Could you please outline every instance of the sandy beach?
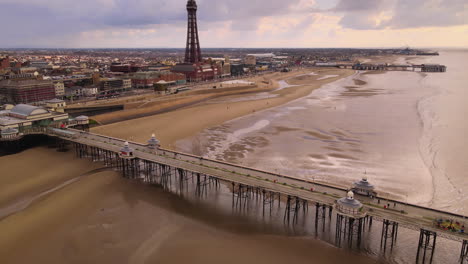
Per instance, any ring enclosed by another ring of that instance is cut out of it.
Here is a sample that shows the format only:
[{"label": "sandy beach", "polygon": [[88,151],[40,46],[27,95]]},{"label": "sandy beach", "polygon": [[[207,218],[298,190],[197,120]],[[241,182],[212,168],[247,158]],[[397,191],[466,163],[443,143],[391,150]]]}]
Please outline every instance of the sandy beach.
[{"label": "sandy beach", "polygon": [[[233,103],[202,103],[170,112],[152,116],[130,120],[98,127],[92,129],[93,132],[126,139],[139,142],[146,142],[153,132],[161,142],[163,146],[169,148],[174,148],[175,141],[192,136],[206,128],[221,124],[226,121],[250,114],[254,114],[261,110],[280,105],[307,95],[324,84],[329,83],[353,74],[353,70],[344,70],[324,68],[316,68],[314,69],[303,70],[290,73],[276,73],[270,76],[274,83],[269,89],[269,94],[276,96],[271,98],[254,100],[231,102]],[[279,90],[278,82],[287,79],[289,84],[298,85]],[[315,75],[309,75],[312,71]],[[320,78],[327,76],[327,78],[322,79]],[[239,98],[245,95],[238,95]]]},{"label": "sandy beach", "polygon": [[[92,172],[104,165],[74,158],[73,153],[61,153],[52,148],[38,147],[17,154],[0,158],[0,166],[5,169],[3,175],[12,175],[0,178],[2,186],[9,186],[0,195],[3,218],[0,222],[0,230],[4,235],[0,239],[0,259],[2,263],[27,263],[33,260],[40,263],[140,263],[152,262],[165,263],[236,263],[240,261],[248,262],[254,256],[257,263],[281,263],[294,257],[294,263],[309,263],[311,259],[320,260],[320,263],[336,263],[340,259],[349,258],[358,263],[373,263],[365,257],[347,253],[308,238],[283,236],[275,230],[257,226],[241,217],[213,211],[156,188],[130,182],[114,171]],[[208,127],[245,115],[287,102],[306,95],[323,84],[351,74],[353,72],[314,68],[315,76],[303,71],[292,74],[277,74],[268,89],[274,98],[242,101],[227,104],[208,101],[172,112],[113,124],[92,129],[96,132],[143,142],[154,131],[166,147],[173,147],[175,141],[192,135]],[[278,80],[289,79],[290,84],[299,85],[281,89]],[[230,99],[243,96],[239,94],[226,97]],[[316,81],[320,76],[335,76]],[[29,160],[30,166],[21,165]],[[40,243],[45,237],[48,243]],[[290,78],[301,75],[295,79]]]},{"label": "sandy beach", "polygon": [[[0,180],[1,186],[8,186],[0,195],[0,233],[0,263],[236,263],[240,262],[251,263],[254,258],[256,263],[340,263],[345,259],[350,263],[387,263],[377,258],[378,252],[366,252],[360,255],[330,246],[311,237],[287,233],[281,228],[275,228],[268,223],[264,224],[231,211],[230,204],[212,205],[207,201],[187,199],[164,191],[160,188],[124,179],[115,171],[99,171],[103,164],[75,158],[72,152],[60,153],[53,148],[39,147],[14,155],[0,158],[3,176]],[[301,166],[292,166],[293,162],[303,163],[306,169],[314,169],[320,166],[342,168],[358,169],[354,170],[340,170],[336,175],[348,178],[363,172],[359,159],[379,157],[380,148],[373,144],[367,151],[363,143],[371,141],[374,134],[353,134],[350,124],[355,125],[358,132],[369,132],[368,121],[387,132],[400,131],[382,126],[389,120],[401,120],[395,116],[386,119],[380,117],[393,113],[385,107],[390,75],[356,74],[352,71],[320,68],[283,74],[276,72],[270,87],[265,87],[255,93],[242,93],[204,99],[200,102],[169,112],[93,128],[93,132],[144,142],[155,132],[165,147],[176,148],[176,141],[187,140],[202,131],[216,128],[230,120],[246,120],[248,124],[241,123],[229,129],[243,129],[269,118],[269,110],[291,114],[280,119],[272,119],[273,128],[267,131],[272,142],[263,146],[261,141],[251,143],[261,152],[253,154],[259,159],[270,159],[274,164],[265,163],[268,168],[276,167],[278,159],[285,169],[300,168],[298,175],[304,174]],[[398,178],[390,175],[395,167],[381,169],[377,175],[390,174],[381,181],[395,180],[392,185],[399,190],[410,185],[410,177]],[[400,240],[399,256],[413,256],[412,242]],[[412,122],[412,134],[405,133],[404,137],[397,134],[392,138],[416,139],[420,134],[417,122]],[[362,109],[364,99],[380,106],[378,115]],[[293,152],[294,144],[279,144],[292,135],[305,153]],[[415,144],[399,144],[413,154]],[[321,100],[334,96],[346,101],[347,107],[338,100]],[[404,80],[417,81],[419,76],[410,74]],[[278,154],[291,155],[283,159],[269,158]],[[382,135],[375,133],[375,142],[381,142]],[[270,151],[276,147],[277,142],[281,151]],[[324,85],[326,89],[318,89],[311,96],[311,92]],[[294,118],[300,125],[290,125]],[[336,129],[346,124],[348,130]],[[385,146],[398,146],[392,141]],[[313,151],[323,147],[325,152]],[[375,101],[378,95],[382,96],[381,101]],[[142,106],[141,111],[152,111]],[[335,119],[338,124],[327,124]],[[336,86],[342,87],[332,94]],[[363,112],[369,115],[358,118]],[[408,100],[405,93],[402,100]],[[395,152],[398,157],[407,158]],[[232,144],[235,149],[240,144]]]},{"label": "sandy beach", "polygon": [[[0,195],[0,201],[3,215],[0,224],[0,262],[5,263],[65,263],[228,263],[248,262],[254,257],[257,263],[282,263],[292,260],[296,263],[310,263],[311,259],[324,263],[336,263],[345,258],[352,263],[375,263],[366,257],[339,250],[310,238],[284,236],[281,230],[277,230],[248,221],[241,216],[229,214],[186,200],[157,188],[126,180],[115,171],[99,171],[103,164],[75,158],[72,152],[61,153],[52,148],[39,147],[17,154],[0,158],[0,167],[4,167],[0,184],[8,187]],[[96,128],[95,132],[142,141],[155,131],[165,146],[172,147],[176,140],[190,136],[207,127],[244,115],[293,100],[307,94],[324,83],[349,75],[351,71],[315,70],[314,80],[323,75],[337,75],[315,82],[303,77],[290,82],[313,84],[291,87],[271,92],[279,95],[274,98],[238,102],[227,105],[220,103],[210,103],[200,104],[165,114],[133,120]],[[30,162],[29,166],[24,166],[23,162]]]},{"label": "sandy beach", "polygon": [[[336,263],[345,258],[352,263],[376,263],[366,257],[340,250],[307,237],[287,237],[282,232],[245,219],[241,216],[228,214],[166,192],[159,188],[145,185],[122,178],[119,173],[111,171],[90,173],[73,183],[34,200],[23,209],[0,220],[0,263],[193,263],[248,263],[255,257],[255,263],[283,263],[288,260],[297,263],[310,263],[311,259],[324,263]],[[10,186],[16,186],[8,196],[2,195],[4,206],[48,190],[60,182],[84,174],[103,165],[86,159],[80,160],[73,157],[72,153],[63,154],[47,147],[39,147],[21,153],[22,161],[39,161],[33,166],[13,166],[3,167],[4,162],[10,162],[15,156],[1,158],[4,175],[42,175],[31,188],[23,176],[8,179]],[[55,172],[52,168],[58,165],[62,172]]]}]

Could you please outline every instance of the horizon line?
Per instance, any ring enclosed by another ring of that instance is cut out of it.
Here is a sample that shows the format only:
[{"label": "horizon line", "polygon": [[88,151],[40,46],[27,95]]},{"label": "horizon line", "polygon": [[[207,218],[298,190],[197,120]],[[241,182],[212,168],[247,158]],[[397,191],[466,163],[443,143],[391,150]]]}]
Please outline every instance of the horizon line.
[{"label": "horizon line", "polygon": [[[345,46],[341,47],[209,47],[201,48],[202,50],[205,49],[400,49],[408,47],[411,49],[468,49],[468,46],[413,46],[415,47],[407,46],[392,46],[384,47],[380,46],[372,47],[348,47]],[[80,49],[185,49],[185,47],[0,47],[0,50],[19,49],[61,49],[65,50]]]}]

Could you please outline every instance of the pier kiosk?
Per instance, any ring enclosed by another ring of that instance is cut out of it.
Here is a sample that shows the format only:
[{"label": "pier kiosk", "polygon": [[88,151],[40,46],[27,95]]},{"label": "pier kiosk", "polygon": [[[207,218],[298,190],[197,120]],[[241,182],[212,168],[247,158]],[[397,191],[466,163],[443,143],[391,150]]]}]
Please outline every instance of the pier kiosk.
[{"label": "pier kiosk", "polygon": [[123,173],[124,177],[129,178],[137,178],[138,172],[138,163],[134,155],[134,150],[130,147],[128,142],[125,142],[123,147],[120,150],[118,155],[120,159],[119,164],[119,166]]},{"label": "pier kiosk", "polygon": [[150,137],[150,141],[149,139],[147,143],[148,148],[152,149],[152,150],[160,148],[160,141],[155,138],[155,134],[153,132],[151,139]]},{"label": "pier kiosk", "polygon": [[130,159],[134,158],[133,153],[133,149],[129,147],[129,143],[127,142],[125,142],[124,145],[123,149],[122,147],[119,153],[119,157],[125,159]]},{"label": "pier kiosk", "polygon": [[371,184],[368,181],[367,177],[365,175],[360,181],[354,182],[353,186],[351,189],[354,193],[371,197],[371,198],[376,196],[376,192],[374,191],[375,187]]},{"label": "pier kiosk", "polygon": [[84,131],[89,131],[89,117],[87,116],[82,115],[75,118],[76,125],[75,127]]},{"label": "pier kiosk", "polygon": [[341,246],[341,241],[343,240],[347,242],[350,248],[352,247],[353,239],[356,238],[357,240],[357,246],[360,246],[364,225],[364,220],[367,214],[363,207],[362,203],[354,198],[354,194],[351,190],[347,194],[347,196],[335,201],[334,207],[337,213],[335,238],[337,246]]}]

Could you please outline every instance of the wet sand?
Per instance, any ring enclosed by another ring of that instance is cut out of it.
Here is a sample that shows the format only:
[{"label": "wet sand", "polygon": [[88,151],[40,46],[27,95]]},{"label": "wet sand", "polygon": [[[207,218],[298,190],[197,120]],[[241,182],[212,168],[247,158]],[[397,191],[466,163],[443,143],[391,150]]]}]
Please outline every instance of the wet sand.
[{"label": "wet sand", "polygon": [[[175,148],[175,141],[189,137],[207,128],[224,123],[226,121],[250,114],[269,108],[280,105],[307,95],[312,91],[323,85],[351,75],[354,71],[350,70],[328,69],[318,68],[305,71],[301,71],[284,75],[279,73],[275,74],[272,80],[276,83],[281,80],[286,79],[297,86],[269,92],[278,96],[271,98],[260,99],[256,100],[213,103],[206,102],[167,113],[125,121],[117,123],[94,128],[93,132],[126,139],[139,142],[146,142],[152,133],[156,133],[157,138],[161,140],[163,146],[169,148]],[[303,75],[314,71],[318,74],[304,79]],[[318,80],[321,76],[337,75],[334,77]],[[290,79],[296,75],[302,78],[298,80]],[[238,95],[239,99],[244,95]]]},{"label": "wet sand", "polygon": [[[192,200],[187,200],[157,188],[124,179],[114,171],[93,172],[104,165],[75,158],[72,153],[60,153],[45,147],[38,147],[15,155],[0,157],[0,165],[2,169],[0,201],[0,208],[4,209],[25,201],[29,201],[0,220],[0,263],[225,263],[284,263],[288,261],[295,263],[340,263],[345,259],[350,263],[377,263],[367,257],[341,250],[309,237],[290,236],[268,225],[262,225],[238,215],[224,212]],[[151,132],[156,132],[165,146],[172,147],[176,140],[189,136],[209,126],[301,97],[322,84],[340,78],[334,77],[305,86],[287,88],[277,92],[279,96],[273,99],[246,101],[230,104],[202,104],[173,112],[98,128],[94,131],[144,142]],[[341,77],[351,73],[343,70]],[[333,74],[327,71],[322,74]]]},{"label": "wet sand", "polygon": [[[308,237],[289,237],[267,225],[263,226],[237,215],[231,215],[194,201],[186,200],[158,188],[123,179],[117,172],[107,171],[84,176],[77,181],[45,196],[31,203],[26,209],[0,220],[0,263],[215,263],[284,263],[288,261],[295,263],[340,263],[345,259],[350,263],[375,263],[375,261],[330,246]],[[57,153],[54,149],[40,147],[20,153],[22,162],[40,160],[40,164],[28,166],[2,166],[2,175],[19,175],[18,181],[10,179],[10,184],[19,186],[23,184],[25,175],[44,175],[35,186],[42,186],[30,191],[14,192],[15,198],[19,199],[50,188],[55,174],[52,167],[60,164],[64,181],[70,177],[78,176],[103,165],[75,158],[70,154]],[[0,157],[1,163],[18,157]],[[11,199],[1,198],[7,205]]]},{"label": "wet sand", "polygon": [[[19,201],[27,196],[32,196],[37,195],[44,190],[52,188],[68,180],[74,179],[88,170],[96,169],[98,165],[92,164],[88,164],[88,162],[79,160],[73,162],[71,153],[62,153],[54,151],[49,151],[46,158],[44,155],[44,150],[40,148],[36,148],[25,152],[0,158],[0,167],[2,171],[0,179],[0,185],[2,189],[0,193],[0,208],[4,208],[7,204],[12,204]],[[68,159],[63,159],[65,157]]]}]

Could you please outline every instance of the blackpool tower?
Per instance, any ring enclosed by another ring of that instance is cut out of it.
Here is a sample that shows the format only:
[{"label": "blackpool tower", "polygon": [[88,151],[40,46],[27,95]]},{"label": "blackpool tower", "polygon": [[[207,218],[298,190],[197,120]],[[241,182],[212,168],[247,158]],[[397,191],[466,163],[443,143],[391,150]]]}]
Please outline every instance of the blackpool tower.
[{"label": "blackpool tower", "polygon": [[197,5],[195,0],[188,0],[187,4],[188,18],[187,39],[185,57],[185,63],[192,63],[192,64],[201,62],[201,54],[198,34],[197,19],[196,13],[197,11]]}]

